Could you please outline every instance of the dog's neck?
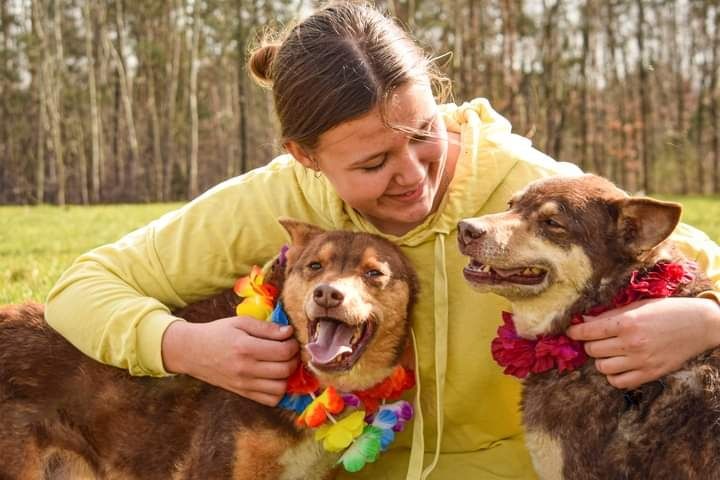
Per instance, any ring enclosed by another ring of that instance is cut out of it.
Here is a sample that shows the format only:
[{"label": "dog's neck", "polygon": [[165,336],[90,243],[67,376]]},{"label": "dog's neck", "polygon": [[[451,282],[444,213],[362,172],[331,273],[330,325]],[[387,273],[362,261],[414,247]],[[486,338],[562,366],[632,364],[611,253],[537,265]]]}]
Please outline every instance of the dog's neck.
[{"label": "dog's neck", "polygon": [[519,335],[529,340],[542,335],[558,335],[564,333],[578,315],[586,314],[594,308],[600,306],[610,305],[617,292],[627,286],[633,272],[652,267],[662,260],[673,261],[678,259],[678,254],[674,249],[664,246],[652,251],[633,261],[627,260],[614,269],[596,273],[584,286],[558,282],[540,295],[532,297],[516,299],[511,302],[515,324]]},{"label": "dog's neck", "polygon": [[556,284],[542,294],[537,296],[518,299],[511,302],[514,319],[518,334],[523,338],[532,339],[550,333],[555,329],[555,325],[561,324],[566,318],[569,323],[572,313],[572,307],[581,299],[582,293],[578,291],[572,285],[564,284]]}]

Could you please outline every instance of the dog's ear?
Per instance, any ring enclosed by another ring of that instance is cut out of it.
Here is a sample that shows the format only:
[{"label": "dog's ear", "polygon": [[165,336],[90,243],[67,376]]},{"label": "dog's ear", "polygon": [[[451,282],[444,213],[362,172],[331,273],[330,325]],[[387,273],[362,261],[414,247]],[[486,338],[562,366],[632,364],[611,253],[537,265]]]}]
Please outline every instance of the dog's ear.
[{"label": "dog's ear", "polygon": [[325,232],[326,231],[314,225],[285,217],[282,217],[277,220],[286,230],[290,235],[293,247],[303,247],[314,237]]},{"label": "dog's ear", "polygon": [[668,237],[673,231],[679,222],[682,211],[681,205],[673,202],[666,202],[644,197],[630,197],[617,201],[619,213],[618,218],[618,230],[626,249],[635,255],[639,255],[652,249]]}]

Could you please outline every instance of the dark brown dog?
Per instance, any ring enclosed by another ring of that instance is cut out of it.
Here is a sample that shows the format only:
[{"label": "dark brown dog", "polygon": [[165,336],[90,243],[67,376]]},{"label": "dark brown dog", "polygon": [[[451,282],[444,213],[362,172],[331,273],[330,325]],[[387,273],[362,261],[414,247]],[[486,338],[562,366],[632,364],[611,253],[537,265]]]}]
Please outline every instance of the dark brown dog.
[{"label": "dark brown dog", "polygon": [[[310,430],[295,427],[293,414],[283,409],[267,407],[185,376],[158,379],[132,377],[122,370],[102,365],[82,355],[45,323],[41,305],[24,305],[0,309],[0,480],[55,478],[152,479],[330,479],[339,454],[325,453]],[[290,220],[281,222],[292,236],[284,277],[286,282],[281,297],[302,347],[301,356],[323,386],[334,385],[341,391],[362,390],[381,382],[398,363],[408,341],[410,312],[418,285],[411,265],[394,245],[374,235],[326,231]],[[232,316],[238,299],[227,293],[178,312],[196,322]]]},{"label": "dark brown dog", "polygon": [[[565,332],[574,314],[586,312],[595,305],[610,305],[616,293],[628,283],[632,271],[644,271],[663,261],[688,262],[667,239],[678,223],[682,207],[646,198],[630,198],[606,180],[591,175],[540,180],[513,197],[506,212],[465,220],[459,226],[459,247],[471,260],[464,273],[467,280],[480,291],[498,293],[511,301],[517,334],[528,339]],[[629,393],[612,387],[590,360],[572,373],[531,373],[524,381],[522,404],[527,443],[537,472],[543,479],[720,479],[720,350],[712,350],[686,363],[681,370]],[[698,275],[679,290],[677,296],[693,296],[712,287],[707,280]]]}]

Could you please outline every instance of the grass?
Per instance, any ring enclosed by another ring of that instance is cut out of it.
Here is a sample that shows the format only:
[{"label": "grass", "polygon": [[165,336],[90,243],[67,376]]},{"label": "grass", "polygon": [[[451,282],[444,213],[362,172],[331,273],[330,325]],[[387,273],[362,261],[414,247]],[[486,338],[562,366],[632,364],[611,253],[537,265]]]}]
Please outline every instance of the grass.
[{"label": "grass", "polygon": [[677,202],[683,204],[683,212],[682,221],[698,228],[707,233],[716,242],[720,243],[720,196],[661,196],[662,199]]},{"label": "grass", "polygon": [[42,301],[61,274],[78,255],[99,245],[110,242],[179,206],[178,204],[150,204],[146,205],[121,205],[85,207],[75,206],[63,208],[50,206],[28,207],[0,207],[0,305],[32,299]]},{"label": "grass", "polygon": [[[30,207],[0,207],[0,305],[31,299],[42,301],[61,274],[78,255],[94,247],[114,240],[179,206],[178,204],[149,204],[59,208],[50,206]],[[678,201],[684,205],[683,221],[702,229],[716,241],[720,241],[720,197],[675,197],[665,196],[666,200]]]}]

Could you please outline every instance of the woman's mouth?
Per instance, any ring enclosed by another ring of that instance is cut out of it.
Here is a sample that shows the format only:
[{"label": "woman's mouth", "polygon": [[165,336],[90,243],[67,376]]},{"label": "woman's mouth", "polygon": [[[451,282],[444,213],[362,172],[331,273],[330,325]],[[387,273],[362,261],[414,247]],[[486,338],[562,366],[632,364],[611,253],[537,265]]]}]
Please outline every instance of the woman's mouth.
[{"label": "woman's mouth", "polygon": [[414,188],[398,194],[389,194],[388,196],[396,200],[404,202],[410,202],[417,201],[423,195],[424,191],[425,181],[423,180]]}]

